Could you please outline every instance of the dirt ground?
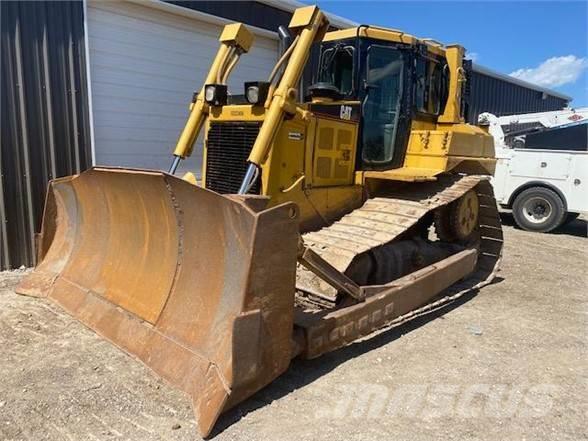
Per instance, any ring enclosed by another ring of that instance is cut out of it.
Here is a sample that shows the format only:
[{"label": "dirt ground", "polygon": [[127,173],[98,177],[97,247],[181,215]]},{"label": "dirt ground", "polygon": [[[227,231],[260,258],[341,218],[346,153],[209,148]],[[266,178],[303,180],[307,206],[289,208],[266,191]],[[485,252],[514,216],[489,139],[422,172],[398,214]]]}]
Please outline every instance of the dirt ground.
[{"label": "dirt ground", "polygon": [[[436,316],[379,335],[313,361],[295,361],[288,372],[271,385],[222,417],[215,433],[217,440],[449,440],[588,440],[586,421],[588,414],[587,223],[580,219],[553,234],[533,234],[513,228],[510,216],[504,216],[506,241],[502,269],[495,283]],[[183,440],[198,439],[189,400],[152,374],[148,369],[98,337],[47,301],[15,295],[13,288],[26,271],[0,272],[0,440]]]}]

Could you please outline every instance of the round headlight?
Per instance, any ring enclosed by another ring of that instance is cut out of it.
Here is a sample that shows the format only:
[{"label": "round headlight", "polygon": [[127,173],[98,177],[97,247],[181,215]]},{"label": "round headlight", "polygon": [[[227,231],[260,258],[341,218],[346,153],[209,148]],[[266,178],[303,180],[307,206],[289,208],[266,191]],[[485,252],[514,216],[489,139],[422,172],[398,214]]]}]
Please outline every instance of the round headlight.
[{"label": "round headlight", "polygon": [[207,103],[211,103],[214,101],[215,97],[215,86],[213,85],[209,85],[205,87],[205,100]]},{"label": "round headlight", "polygon": [[247,101],[252,104],[257,104],[259,100],[259,87],[257,86],[250,86],[247,88],[246,95]]}]

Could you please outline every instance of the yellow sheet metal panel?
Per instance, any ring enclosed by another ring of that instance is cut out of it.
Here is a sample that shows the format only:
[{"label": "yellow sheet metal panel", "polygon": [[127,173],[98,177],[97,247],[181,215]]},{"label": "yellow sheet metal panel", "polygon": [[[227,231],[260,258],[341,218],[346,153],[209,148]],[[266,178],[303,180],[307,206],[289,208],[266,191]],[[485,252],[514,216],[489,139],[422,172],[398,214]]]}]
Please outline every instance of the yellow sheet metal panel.
[{"label": "yellow sheet metal panel", "polygon": [[349,184],[353,183],[353,176],[355,168],[355,162],[358,126],[357,124],[339,121],[323,118],[318,118],[317,123],[313,164],[312,183],[313,186],[329,186]]},{"label": "yellow sheet metal panel", "polygon": [[229,43],[238,46],[244,50],[244,52],[248,52],[252,44],[254,39],[254,35],[246,28],[246,26],[240,23],[234,23],[225,26],[218,41],[225,43]]},{"label": "yellow sheet metal panel", "polygon": [[238,105],[227,105],[220,107],[215,107],[211,108],[209,116],[210,121],[245,121],[249,122],[258,121],[263,121],[266,109],[262,106],[257,106],[246,104],[240,104]]},{"label": "yellow sheet metal panel", "polygon": [[299,8],[295,10],[293,15],[289,24],[289,29],[295,29],[303,27],[310,25],[313,21],[314,15],[319,11],[318,6],[312,5],[305,7]]},{"label": "yellow sheet metal panel", "polygon": [[[314,118],[309,121],[304,121],[299,117],[284,122],[277,134],[267,159],[262,165],[262,186],[264,195],[270,196],[269,206],[275,206],[288,201],[295,202],[299,207],[299,217],[302,230],[317,228],[328,224],[362,202],[363,187],[354,185],[354,170],[355,148],[357,140],[357,124]],[[327,174],[320,178],[315,175],[322,173],[320,169],[321,159],[329,161]],[[326,147],[320,150],[319,145]]]},{"label": "yellow sheet metal panel", "polygon": [[262,187],[264,195],[273,195],[285,192],[301,191],[291,187],[305,177],[304,168],[305,162],[305,144],[307,136],[306,123],[298,119],[294,119],[284,122],[275,137],[274,145],[271,149],[267,159],[262,165]]},{"label": "yellow sheet metal panel", "polygon": [[[489,160],[494,161],[494,150],[492,138],[481,129],[477,127],[464,124],[448,125],[441,130],[412,131],[404,165],[409,168],[416,168],[435,169],[441,171],[448,171],[464,160],[475,161],[484,161]],[[490,170],[494,167],[482,167],[486,170]],[[458,157],[462,159],[452,159]]]},{"label": "yellow sheet metal panel", "polygon": [[437,131],[433,130],[420,130],[418,131],[412,131],[410,137],[404,163],[404,167],[410,168],[438,170],[439,173],[445,171],[446,167],[446,159],[451,136],[450,132]]},{"label": "yellow sheet metal panel", "polygon": [[190,183],[194,185],[198,185],[198,182],[196,176],[191,172],[186,172],[182,177],[183,180]]},{"label": "yellow sheet metal panel", "polygon": [[360,36],[365,37],[389,41],[397,42],[414,45],[417,41],[416,37],[397,30],[391,30],[383,28],[367,27],[368,28],[362,27],[360,29]]},{"label": "yellow sheet metal panel", "polygon": [[482,135],[459,132],[453,132],[451,138],[451,142],[449,150],[449,155],[454,156],[481,157],[485,157],[485,145],[484,141],[486,137]]},{"label": "yellow sheet metal panel", "polygon": [[334,41],[342,39],[358,37],[371,38],[386,41],[403,43],[408,44],[415,44],[418,40],[413,36],[400,31],[390,29],[361,26],[360,27],[345,29],[326,33],[323,41]]},{"label": "yellow sheet metal panel", "polygon": [[482,175],[494,175],[496,166],[496,158],[475,158],[460,156],[449,156],[448,161],[447,168],[457,173],[475,174]]},{"label": "yellow sheet metal panel", "polygon": [[357,28],[349,28],[335,31],[327,32],[323,39],[324,42],[335,41],[344,39],[357,37],[358,33]]},{"label": "yellow sheet metal panel", "polygon": [[465,50],[462,46],[456,45],[452,45],[446,49],[445,55],[449,69],[450,79],[448,97],[445,108],[439,117],[437,122],[444,123],[459,123],[464,121],[463,115],[461,115],[461,105],[463,84],[466,80],[465,76],[465,72],[462,66]]},{"label": "yellow sheet metal panel", "polygon": [[443,125],[439,125],[439,129],[450,131],[452,134],[449,149],[449,155],[454,156],[464,156],[484,158],[494,158],[495,154],[493,137],[487,133],[487,131],[480,127],[467,124],[454,124],[447,127]]},{"label": "yellow sheet metal panel", "polygon": [[442,171],[438,169],[417,168],[409,167],[403,167],[398,169],[382,171],[369,171],[363,172],[363,179],[380,179],[393,180],[407,182],[421,182],[435,180],[435,176],[439,175]]},{"label": "yellow sheet metal panel", "polygon": [[429,169],[436,170],[438,174],[447,171],[447,156],[440,155],[416,154],[407,155],[405,162],[405,167],[412,169]]},{"label": "yellow sheet metal panel", "polygon": [[418,43],[425,44],[430,53],[440,56],[445,56],[445,47],[432,41],[425,39],[420,39],[404,32],[400,30],[385,28],[368,26],[357,27],[334,31],[326,33],[323,41],[334,41],[338,40],[358,37],[369,38],[385,41],[408,44],[414,45]]}]

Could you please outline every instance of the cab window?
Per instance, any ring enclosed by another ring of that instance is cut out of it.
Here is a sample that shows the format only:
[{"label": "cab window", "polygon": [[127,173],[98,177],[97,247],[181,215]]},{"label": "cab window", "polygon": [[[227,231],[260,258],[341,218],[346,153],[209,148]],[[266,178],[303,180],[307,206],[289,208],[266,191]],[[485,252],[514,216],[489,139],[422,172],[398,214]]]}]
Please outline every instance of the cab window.
[{"label": "cab window", "polygon": [[434,60],[422,57],[417,59],[416,64],[415,105],[418,112],[438,115],[441,111],[442,105],[446,99],[448,77],[445,74],[444,65]]},{"label": "cab window", "polygon": [[352,94],[353,88],[354,47],[349,45],[338,45],[325,49],[321,54],[319,65],[319,70],[318,81],[330,84],[336,87],[342,95]]},{"label": "cab window", "polygon": [[384,46],[373,45],[368,49],[366,80],[365,82],[366,94],[363,105],[362,156],[363,163],[369,166],[383,166],[391,162],[394,158],[399,115],[400,115],[404,72],[404,62],[402,53],[397,49]]}]

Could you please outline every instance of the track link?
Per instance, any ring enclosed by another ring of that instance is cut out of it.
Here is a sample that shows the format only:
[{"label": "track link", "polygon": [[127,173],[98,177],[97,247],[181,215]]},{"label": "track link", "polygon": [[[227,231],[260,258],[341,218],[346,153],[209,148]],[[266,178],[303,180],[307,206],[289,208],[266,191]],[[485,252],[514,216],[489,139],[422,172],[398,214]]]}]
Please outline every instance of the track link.
[{"label": "track link", "polygon": [[[450,296],[462,291],[465,285],[472,287],[492,279],[500,258],[502,246],[502,230],[491,186],[486,177],[474,175],[467,176],[451,175],[440,177],[437,181],[417,184],[408,184],[366,201],[363,206],[344,216],[330,226],[303,236],[305,244],[340,271],[344,273],[349,270],[353,263],[380,247],[407,236],[413,227],[429,213],[456,200],[471,189],[475,189],[480,201],[479,226],[480,240],[475,246],[479,248],[478,266],[475,272],[468,279],[468,283],[450,288]],[[297,271],[298,304],[308,306],[310,298],[316,300],[310,302],[319,309],[335,304],[337,297],[336,289],[299,264]]]}]

